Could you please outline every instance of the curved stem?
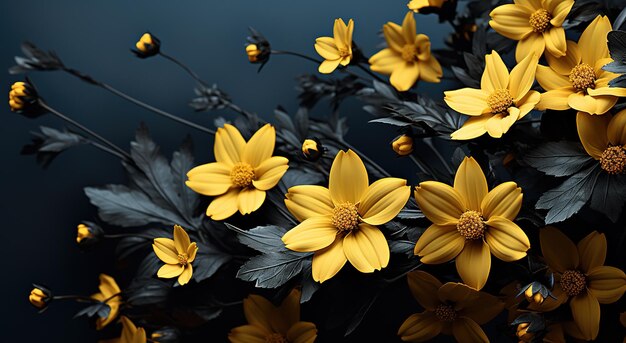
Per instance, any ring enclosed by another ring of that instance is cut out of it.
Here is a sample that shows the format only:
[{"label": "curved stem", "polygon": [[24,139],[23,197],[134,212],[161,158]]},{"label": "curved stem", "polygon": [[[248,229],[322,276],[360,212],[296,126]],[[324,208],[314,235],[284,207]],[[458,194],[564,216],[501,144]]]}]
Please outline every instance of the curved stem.
[{"label": "curved stem", "polygon": [[113,239],[117,238],[136,237],[148,239],[150,240],[156,238],[154,237],[145,235],[137,234],[106,234],[102,236],[105,238]]},{"label": "curved stem", "polygon": [[206,87],[208,87],[208,84],[201,79],[192,69],[180,61],[173,57],[169,55],[162,52],[159,52],[160,55],[166,59],[176,64],[183,69],[193,78],[199,83],[205,86]]},{"label": "curved stem", "polygon": [[275,50],[271,50],[271,54],[280,55],[290,55],[299,57],[310,61],[321,65],[322,61],[314,58],[300,53],[288,51]]},{"label": "curved stem", "polygon": [[89,140],[88,143],[101,150],[111,154],[119,158],[124,161],[128,161],[127,157],[118,152],[92,140]]},{"label": "curved stem", "polygon": [[89,301],[96,302],[96,300],[87,296],[77,295],[62,295],[60,296],[53,296],[52,299],[55,300],[72,300],[85,301]]}]

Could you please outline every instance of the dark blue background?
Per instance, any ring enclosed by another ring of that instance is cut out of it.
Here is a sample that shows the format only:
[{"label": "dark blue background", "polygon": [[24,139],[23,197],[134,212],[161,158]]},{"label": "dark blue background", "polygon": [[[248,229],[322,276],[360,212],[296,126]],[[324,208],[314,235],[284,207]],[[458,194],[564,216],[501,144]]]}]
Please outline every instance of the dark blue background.
[{"label": "dark blue background", "polygon": [[[242,107],[268,118],[279,103],[293,113],[298,105],[294,76],[304,73],[316,73],[317,65],[292,57],[274,56],[260,75],[256,73],[257,67],[249,64],[243,50],[248,25],[257,28],[269,39],[275,49],[298,51],[317,57],[312,44],[317,36],[331,36],[334,17],[355,18],[355,40],[367,55],[375,54],[382,40],[377,35],[386,21],[400,23],[407,9],[405,0],[380,2],[322,0],[314,1],[187,1],[183,2],[137,1],[38,1],[0,2],[0,69],[7,70],[13,63],[13,55],[21,55],[19,47],[22,40],[30,40],[45,49],[55,50],[67,65],[87,73],[149,103],[209,127],[218,113],[194,113],[186,104],[193,96],[193,81],[176,66],[159,57],[143,60],[135,58],[129,50],[144,31],[150,30],[161,39],[164,51],[187,63],[209,82],[215,82]],[[79,147],[60,156],[48,170],[42,170],[31,156],[19,156],[20,148],[31,139],[29,133],[41,125],[59,128],[64,124],[50,115],[35,121],[11,113],[6,105],[1,108],[3,122],[0,126],[2,172],[0,206],[2,253],[2,318],[0,322],[0,341],[21,342],[51,341],[80,342],[95,340],[96,335],[85,320],[70,320],[79,306],[71,303],[55,303],[41,316],[27,302],[31,282],[45,283],[58,293],[92,294],[96,289],[99,272],[113,272],[111,251],[101,249],[83,254],[75,244],[75,226],[82,220],[93,220],[96,212],[82,192],[82,187],[124,182],[124,174],[116,158],[89,147]],[[31,76],[48,103],[126,148],[139,122],[147,122],[155,139],[169,156],[187,133],[193,134],[198,163],[212,160],[212,138],[187,127],[166,120],[62,73],[35,73]],[[412,177],[414,170],[408,161],[396,160],[388,145],[396,133],[380,124],[366,124],[369,117],[358,101],[351,100],[342,107],[342,113],[348,116],[351,129],[347,139],[386,166],[397,176]],[[438,25],[436,16],[418,16],[418,31],[431,35],[434,47],[442,47],[442,37],[450,29],[445,25]],[[22,77],[6,74],[2,79],[5,89]],[[316,109],[317,116],[326,114],[328,108],[324,103]],[[441,87],[426,86],[439,94]],[[230,110],[218,114],[234,117]]]}]

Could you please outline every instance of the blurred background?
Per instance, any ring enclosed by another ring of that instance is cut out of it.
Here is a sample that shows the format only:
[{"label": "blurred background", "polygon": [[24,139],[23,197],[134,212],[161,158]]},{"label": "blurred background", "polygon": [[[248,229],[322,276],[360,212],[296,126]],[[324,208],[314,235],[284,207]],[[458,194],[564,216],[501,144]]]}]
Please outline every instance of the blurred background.
[{"label": "blurred background", "polygon": [[[296,51],[317,57],[313,46],[316,36],[332,36],[332,20],[339,17],[356,20],[354,39],[368,57],[379,50],[381,26],[388,21],[400,23],[407,10],[405,0],[378,2],[319,0],[314,2],[280,1],[197,1],[167,2],[141,0],[129,1],[33,1],[0,2],[0,69],[5,71],[14,64],[13,57],[21,54],[20,42],[29,40],[46,50],[54,50],[68,66],[85,72],[139,99],[202,125],[210,126],[218,115],[234,118],[232,111],[194,113],[187,104],[193,96],[194,81],[175,65],[159,57],[140,60],[129,51],[143,32],[149,30],[161,39],[162,50],[187,64],[209,83],[215,83],[232,97],[235,103],[270,120],[277,105],[282,105],[292,114],[298,106],[295,76],[306,73],[317,73],[317,64],[293,57],[274,55],[261,73],[257,73],[258,65],[249,65],[244,49],[248,26],[254,27],[268,38],[274,49]],[[116,158],[88,146],[74,148],[58,157],[46,171],[37,166],[34,156],[20,156],[21,147],[30,141],[30,131],[37,131],[39,125],[61,128],[65,125],[55,117],[47,116],[34,121],[12,113],[6,104],[1,108],[3,123],[0,127],[2,176],[1,180],[0,217],[4,221],[0,236],[4,243],[2,265],[3,318],[0,322],[1,342],[38,342],[43,341],[88,342],[97,340],[97,334],[85,319],[71,320],[80,305],[69,303],[55,303],[41,316],[27,301],[32,282],[42,283],[61,294],[91,294],[97,289],[98,273],[105,272],[115,275],[112,249],[100,249],[87,253],[81,252],[75,242],[76,226],[81,220],[94,220],[96,213],[82,191],[83,187],[125,182],[124,171]],[[212,137],[160,117],[60,72],[45,72],[30,75],[49,104],[126,149],[139,123],[145,121],[166,155],[170,155],[187,133],[193,136],[197,164],[212,160]],[[384,165],[397,177],[413,178],[415,170],[409,161],[396,159],[388,144],[397,133],[382,124],[367,124],[369,116],[355,99],[341,106],[341,113],[349,118],[348,141]],[[438,24],[436,15],[418,16],[418,31],[430,35],[434,48],[443,47],[443,38],[450,30],[448,26]],[[10,84],[24,77],[5,73],[1,80],[7,92]],[[328,103],[320,103],[312,114],[325,117],[329,111]],[[439,99],[444,84],[428,87]],[[401,325],[401,320],[384,327],[391,334]],[[372,321],[385,317],[385,313],[374,313]],[[365,322],[366,332],[376,330]],[[206,341],[226,341],[224,336]],[[225,323],[233,327],[244,323]]]}]

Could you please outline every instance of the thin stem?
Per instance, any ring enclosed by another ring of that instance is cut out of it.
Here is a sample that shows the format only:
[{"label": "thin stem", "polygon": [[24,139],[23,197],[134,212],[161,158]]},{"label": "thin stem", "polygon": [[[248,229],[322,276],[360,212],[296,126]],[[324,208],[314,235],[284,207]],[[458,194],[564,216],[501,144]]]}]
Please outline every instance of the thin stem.
[{"label": "thin stem", "polygon": [[56,110],[48,105],[40,99],[39,101],[39,105],[54,115],[65,121],[70,124],[78,128],[101,142],[117,152],[128,162],[132,161],[130,155],[125,151],[113,143],[91,130],[85,126]]},{"label": "thin stem", "polygon": [[101,144],[91,140],[89,140],[88,143],[101,150],[111,154],[121,159],[121,160],[128,161],[126,156],[120,153]]},{"label": "thin stem", "polygon": [[455,173],[454,172],[450,167],[448,163],[434,146],[432,142],[432,140],[426,140],[425,138],[424,142],[433,152],[443,165],[449,175],[453,175]]},{"label": "thin stem", "polygon": [[412,154],[409,155],[410,158],[419,169],[423,172],[430,175],[431,176],[435,176],[432,169],[426,164],[419,160],[418,159],[417,157]]},{"label": "thin stem", "polygon": [[117,238],[136,237],[148,239],[154,239],[154,237],[145,235],[137,234],[107,234],[102,236],[105,238],[113,239]]},{"label": "thin stem", "polygon": [[299,57],[310,61],[321,65],[322,61],[306,55],[300,53],[288,51],[275,50],[271,50],[271,54],[280,55],[290,55]]},{"label": "thin stem", "polygon": [[77,295],[63,295],[59,296],[53,296],[52,299],[55,300],[70,300],[89,301],[96,302],[96,300],[87,296]]},{"label": "thin stem", "polygon": [[354,151],[357,154],[368,163],[382,175],[386,177],[390,176],[390,174],[366,155],[362,153],[357,149],[353,146],[344,140],[340,138],[339,137],[338,142],[342,144],[347,148]]},{"label": "thin stem", "polygon": [[162,52],[159,52],[160,55],[166,59],[176,64],[183,69],[193,78],[199,83],[205,86],[206,87],[208,87],[208,84],[201,79],[192,69],[180,61],[173,57],[169,55]]}]

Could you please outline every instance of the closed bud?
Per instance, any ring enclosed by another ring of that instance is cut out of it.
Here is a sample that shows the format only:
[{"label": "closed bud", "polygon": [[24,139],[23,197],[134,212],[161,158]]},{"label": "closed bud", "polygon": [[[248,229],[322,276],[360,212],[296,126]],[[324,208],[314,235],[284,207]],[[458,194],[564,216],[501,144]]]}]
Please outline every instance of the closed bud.
[{"label": "closed bud", "polygon": [[35,89],[29,81],[20,81],[13,84],[9,93],[9,106],[12,111],[26,116],[30,118],[34,118],[43,114],[46,112],[39,104],[39,97]]},{"label": "closed bud", "polygon": [[270,44],[265,37],[253,28],[249,28],[251,34],[247,38],[246,52],[250,62],[256,64],[261,64],[261,68],[268,62],[271,54],[271,48]]},{"label": "closed bud", "polygon": [[146,31],[140,38],[135,45],[136,50],[131,50],[137,57],[144,58],[150,57],[156,55],[160,52],[160,41],[157,37],[150,33]]},{"label": "closed bud", "polygon": [[39,285],[33,284],[33,288],[30,293],[29,297],[29,301],[34,307],[38,309],[42,312],[47,308],[48,304],[52,299],[52,295],[51,291],[47,288]]},{"label": "closed bud", "polygon": [[261,53],[256,44],[250,44],[246,46],[246,52],[251,63],[255,63],[258,61],[258,57]]},{"label": "closed bud", "polygon": [[546,330],[546,325],[545,320],[542,314],[538,313],[524,313],[516,318],[511,324],[512,325],[516,326],[516,335],[520,342],[532,342],[536,336],[540,336]]},{"label": "closed bud", "polygon": [[406,135],[402,135],[395,138],[392,143],[392,149],[400,156],[405,156],[411,154],[413,151],[413,140],[410,136]]},{"label": "closed bud", "polygon": [[179,337],[180,333],[178,329],[174,327],[164,327],[157,330],[152,333],[150,338],[152,342],[159,343],[176,343],[180,341]]},{"label": "closed bud", "polygon": [[103,232],[101,228],[97,225],[93,223],[89,222],[84,222],[77,225],[77,229],[76,242],[82,247],[88,247],[98,242],[102,236]]},{"label": "closed bud", "polygon": [[522,288],[520,294],[523,293],[526,299],[530,304],[534,303],[538,305],[542,304],[547,297],[549,296],[553,297],[550,291],[546,286],[539,282],[535,281]]},{"label": "closed bud", "polygon": [[305,158],[310,161],[316,161],[324,155],[325,149],[321,144],[317,138],[313,138],[311,139],[305,139],[302,145],[302,152]]},{"label": "closed bud", "polygon": [[535,335],[534,333],[528,331],[530,324],[531,323],[520,323],[517,327],[516,335],[521,342],[531,342]]}]

